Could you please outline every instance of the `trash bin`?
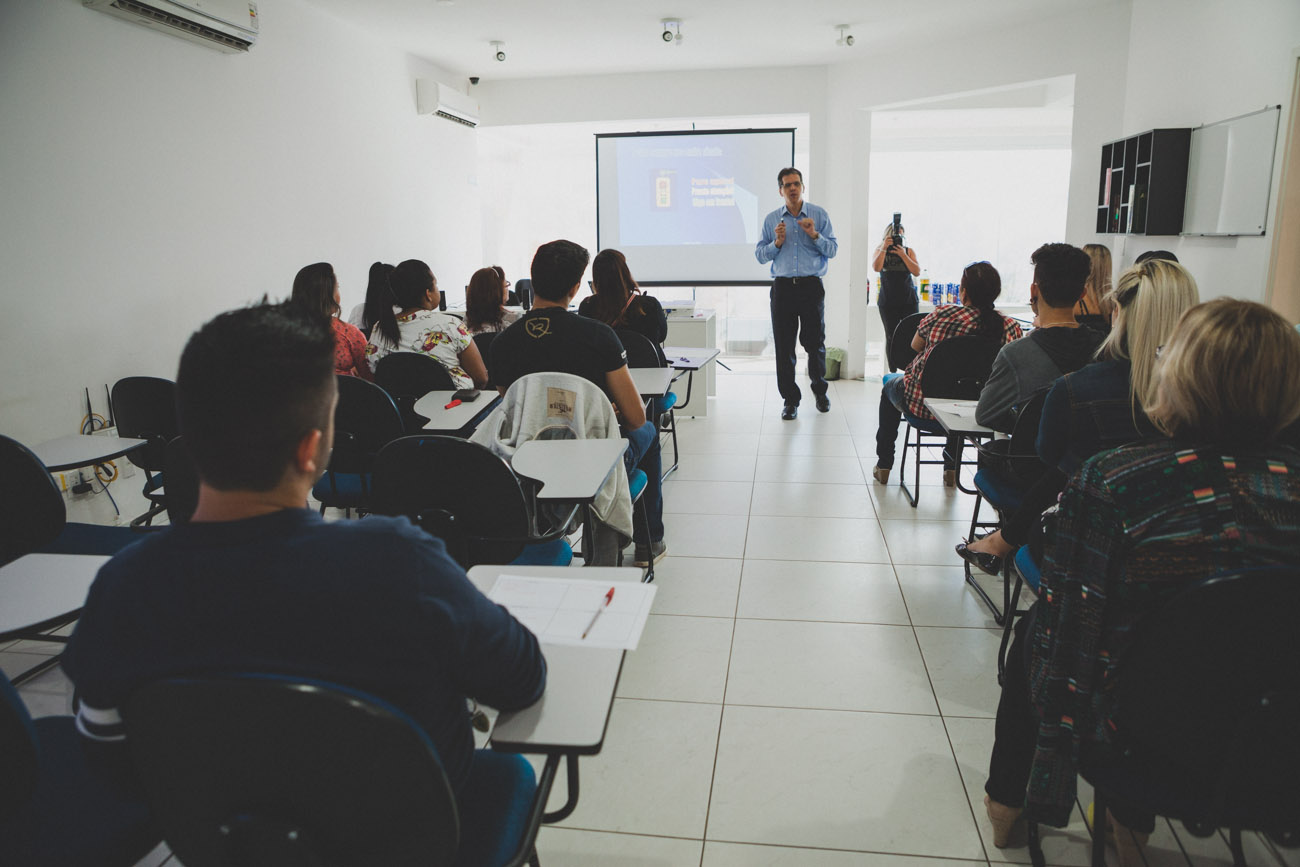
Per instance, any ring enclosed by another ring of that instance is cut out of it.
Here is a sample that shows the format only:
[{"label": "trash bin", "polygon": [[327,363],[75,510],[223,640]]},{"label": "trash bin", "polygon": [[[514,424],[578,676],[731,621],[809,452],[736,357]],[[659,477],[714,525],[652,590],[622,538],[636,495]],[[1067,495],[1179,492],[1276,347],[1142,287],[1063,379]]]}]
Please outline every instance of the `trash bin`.
[{"label": "trash bin", "polygon": [[825,378],[828,380],[838,380],[840,377],[840,371],[841,365],[845,357],[845,350],[837,347],[826,347],[826,367]]}]

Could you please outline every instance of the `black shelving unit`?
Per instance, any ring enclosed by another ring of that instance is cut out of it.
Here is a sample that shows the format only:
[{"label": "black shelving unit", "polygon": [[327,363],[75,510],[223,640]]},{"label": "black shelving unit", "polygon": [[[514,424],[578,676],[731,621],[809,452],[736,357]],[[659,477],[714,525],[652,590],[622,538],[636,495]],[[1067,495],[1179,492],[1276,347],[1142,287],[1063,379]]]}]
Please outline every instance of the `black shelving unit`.
[{"label": "black shelving unit", "polygon": [[1128,138],[1108,143],[1102,147],[1096,227],[1097,233],[1114,234],[1176,235],[1181,232],[1184,212],[1191,128],[1152,129]]}]

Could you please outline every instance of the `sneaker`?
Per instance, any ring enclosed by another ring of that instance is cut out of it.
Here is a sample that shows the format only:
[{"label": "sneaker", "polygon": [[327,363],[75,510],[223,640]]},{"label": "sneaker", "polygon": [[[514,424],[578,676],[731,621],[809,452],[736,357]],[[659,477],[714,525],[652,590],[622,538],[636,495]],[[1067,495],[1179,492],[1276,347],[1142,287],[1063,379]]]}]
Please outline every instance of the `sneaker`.
[{"label": "sneaker", "polygon": [[[634,556],[634,565],[638,567],[648,567],[652,562],[657,564],[667,553],[666,543],[662,540],[651,543],[649,547],[636,544]],[[653,553],[653,561],[651,556]]]}]

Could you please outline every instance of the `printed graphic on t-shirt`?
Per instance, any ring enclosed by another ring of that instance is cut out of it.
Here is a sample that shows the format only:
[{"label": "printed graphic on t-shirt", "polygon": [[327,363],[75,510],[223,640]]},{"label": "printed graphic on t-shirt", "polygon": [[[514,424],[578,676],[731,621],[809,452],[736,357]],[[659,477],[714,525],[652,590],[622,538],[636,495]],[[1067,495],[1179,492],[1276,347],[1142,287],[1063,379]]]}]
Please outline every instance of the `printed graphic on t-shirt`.
[{"label": "printed graphic on t-shirt", "polygon": [[571,420],[575,418],[576,392],[570,390],[554,387],[547,387],[547,418],[562,418]]},{"label": "printed graphic on t-shirt", "polygon": [[529,336],[538,339],[547,336],[550,332],[550,319],[546,317],[537,317],[539,318],[528,319],[525,324],[526,332]]}]

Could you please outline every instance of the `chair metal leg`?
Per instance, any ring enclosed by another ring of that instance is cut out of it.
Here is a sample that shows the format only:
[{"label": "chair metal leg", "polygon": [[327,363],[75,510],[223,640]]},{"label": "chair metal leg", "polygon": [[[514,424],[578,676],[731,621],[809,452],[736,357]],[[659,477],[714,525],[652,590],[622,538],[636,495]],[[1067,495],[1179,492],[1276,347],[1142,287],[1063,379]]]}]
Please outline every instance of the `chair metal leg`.
[{"label": "chair metal leg", "polygon": [[[1005,608],[999,610],[998,606],[984,589],[977,581],[969,564],[966,564],[965,573],[965,581],[976,593],[990,611],[996,624],[1001,627],[1005,623],[1009,609]],[[1003,571],[1001,577],[1004,583],[1004,594],[1009,595],[1009,589],[1005,586],[1009,578],[1009,573],[1011,557],[1003,558]]]},{"label": "chair metal leg", "polygon": [[1002,686],[1005,664],[1006,653],[1010,640],[1016,614],[1020,613],[1018,607],[1020,595],[1022,591],[1023,577],[1017,572],[1014,589],[1010,594],[1011,604],[1006,610],[997,661],[997,683]]},{"label": "chair metal leg", "polygon": [[1246,867],[1241,836],[1241,829],[1237,827],[1231,827],[1229,830],[1229,844],[1233,859],[1234,867]]},{"label": "chair metal leg", "polygon": [[905,439],[899,463],[899,485],[912,508],[916,508],[919,491],[920,441],[921,437],[919,429],[916,431],[917,441],[914,447],[916,459],[914,478],[914,484],[917,489],[915,496],[906,484],[905,477],[908,450],[910,446],[911,438],[914,429],[909,423],[905,431]]},{"label": "chair metal leg", "polygon": [[661,433],[666,431],[670,434],[673,451],[673,461],[671,465],[661,473],[661,481],[667,479],[669,475],[677,469],[679,465],[679,456],[676,424],[675,417],[675,410],[670,410],[664,415],[670,420],[668,426],[660,429]]},{"label": "chair metal leg", "polygon": [[567,775],[567,801],[560,809],[553,812],[545,813],[542,817],[543,824],[553,824],[561,821],[571,815],[577,805],[579,792],[578,755],[570,753],[565,755]]},{"label": "chair metal leg", "polygon": [[1027,847],[1033,867],[1045,867],[1045,857],[1042,850],[1040,837],[1038,823],[1032,820],[1027,820]]}]

